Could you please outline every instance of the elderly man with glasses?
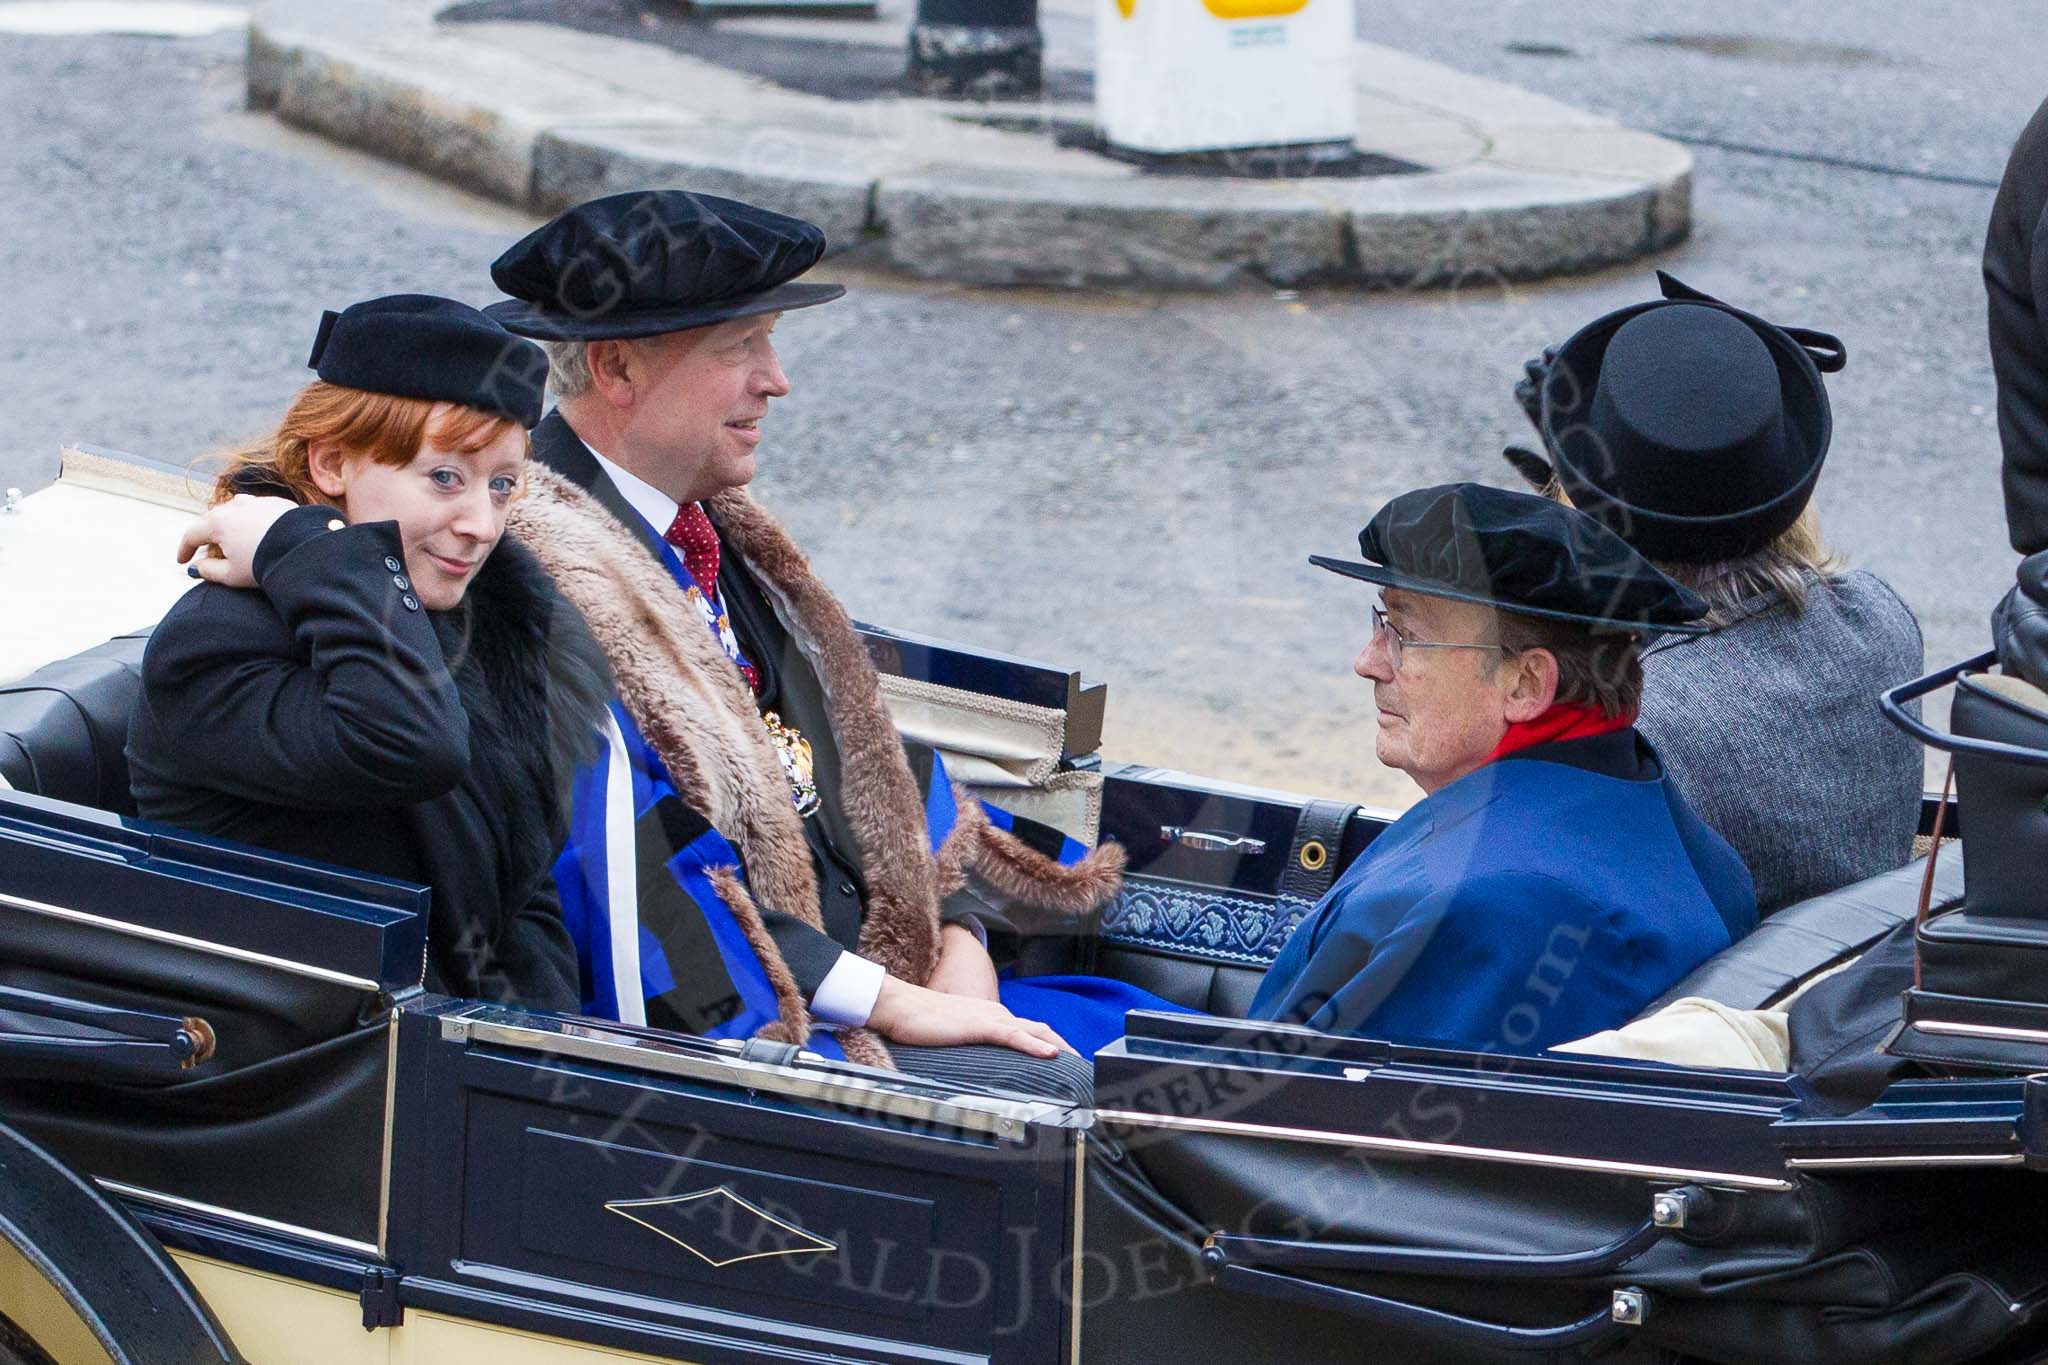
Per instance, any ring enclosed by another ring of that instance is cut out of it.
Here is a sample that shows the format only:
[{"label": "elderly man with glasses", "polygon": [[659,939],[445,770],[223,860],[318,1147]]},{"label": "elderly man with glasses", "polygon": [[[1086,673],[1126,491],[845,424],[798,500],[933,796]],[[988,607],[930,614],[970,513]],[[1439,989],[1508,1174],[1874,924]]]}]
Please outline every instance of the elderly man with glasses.
[{"label": "elderly man with glasses", "polygon": [[1637,648],[1645,635],[1698,633],[1705,603],[1660,573],[1612,532],[1575,510],[1532,495],[1461,483],[1398,496],[1359,535],[1366,563],[1312,557],[1316,565],[1383,586],[1372,635],[1353,668],[1375,685],[1378,758],[1414,778],[1426,797],[1377,838],[1302,923],[1269,972],[1250,1014],[1335,1031],[1516,1053],[1621,1025],[1695,966],[1754,927],[1757,909],[1751,876],[1728,844],[1693,813],[1633,725],[1642,684]]}]

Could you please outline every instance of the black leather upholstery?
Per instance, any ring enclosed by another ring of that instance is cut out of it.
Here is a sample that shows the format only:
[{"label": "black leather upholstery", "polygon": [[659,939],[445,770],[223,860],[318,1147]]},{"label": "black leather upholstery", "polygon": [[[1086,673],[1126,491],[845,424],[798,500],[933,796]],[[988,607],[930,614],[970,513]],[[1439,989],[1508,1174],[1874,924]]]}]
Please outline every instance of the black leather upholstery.
[{"label": "black leather upholstery", "polygon": [[[423,891],[332,869],[322,869],[37,797],[0,797],[0,913],[0,985],[83,1003],[205,1020],[217,1042],[213,1055],[176,1075],[140,1084],[80,1061],[74,1069],[0,1076],[0,1114],[82,1172],[367,1242],[377,1237],[392,999],[372,981],[402,988],[417,980],[423,957]],[[17,1014],[15,1027],[47,1028],[30,1007]]]},{"label": "black leather upholstery", "polygon": [[[1923,859],[1827,894],[1793,904],[1764,919],[1752,933],[1697,968],[1651,1004],[1638,1017],[1648,1016],[1683,997],[1704,997],[1736,1009],[1757,1009],[1770,1005],[1811,974],[1863,951],[1916,912],[1925,866]],[[1964,886],[1964,860],[1951,848],[1938,860],[1932,905],[1938,908],[1961,899]]]},{"label": "black leather upholstery", "polygon": [[1095,973],[1132,983],[1166,999],[1212,1015],[1242,1019],[1263,980],[1265,966],[1239,966],[1104,944],[1098,951]]},{"label": "black leather upholstery", "polygon": [[2048,690],[2048,549],[2029,556],[2019,567],[2016,584],[1993,612],[1993,632],[2001,667],[2005,672],[2024,679],[2037,688]]},{"label": "black leather upholstery", "polygon": [[[2024,917],[2035,924],[2037,933],[2048,939],[2048,880],[2042,877],[2043,850],[2048,848],[2048,767],[1957,751],[1955,761],[1958,811],[1969,834],[1965,847],[1972,915]],[[1957,736],[2048,752],[2048,695],[2013,676],[1966,674],[1959,680],[1952,705],[1951,727]]]},{"label": "black leather upholstery", "polygon": [[[1959,751],[1954,758],[1959,810],[1970,836],[1963,848],[1970,895],[1966,906],[1927,921],[1918,935],[1922,987],[1938,995],[2004,1002],[2048,1003],[2048,881],[2043,878],[2043,850],[2048,847],[2048,767]],[[2048,752],[2048,694],[2013,676],[1965,674],[1958,682],[1950,722],[1957,736]]]},{"label": "black leather upholstery", "polygon": [[24,678],[0,686],[0,774],[12,788],[128,815],[135,814],[124,753],[130,714],[141,685],[140,666],[148,630],[116,638],[80,654],[49,664]]}]

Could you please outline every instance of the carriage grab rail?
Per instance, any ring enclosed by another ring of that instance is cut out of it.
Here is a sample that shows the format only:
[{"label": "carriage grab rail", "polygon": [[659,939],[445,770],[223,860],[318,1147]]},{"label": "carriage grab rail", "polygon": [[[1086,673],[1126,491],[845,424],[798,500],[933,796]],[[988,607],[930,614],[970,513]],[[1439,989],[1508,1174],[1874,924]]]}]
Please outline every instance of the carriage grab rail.
[{"label": "carriage grab rail", "polygon": [[1884,692],[1879,699],[1880,710],[1889,722],[1928,747],[1948,753],[1962,753],[2038,766],[2048,766],[2048,751],[1993,741],[1961,737],[1935,729],[1905,710],[1905,705],[1954,684],[1963,674],[1984,669],[1997,661],[1997,652],[1993,649]]},{"label": "carriage grab rail", "polygon": [[122,1008],[16,987],[0,986],[0,1075],[18,1078],[74,1077],[140,1083],[173,1081],[213,1056],[217,1043],[212,1028],[201,1018]]},{"label": "carriage grab rail", "polygon": [[1642,1321],[1647,1300],[1642,1291],[1633,1288],[1615,1291],[1609,1304],[1577,1320],[1547,1327],[1528,1327],[1487,1321],[1378,1295],[1303,1279],[1285,1273],[1239,1265],[1225,1265],[1213,1275],[1216,1286],[1333,1311],[1455,1343],[1494,1350],[1545,1351],[1603,1341]]},{"label": "carriage grab rail", "polygon": [[1543,1279],[1597,1276],[1615,1270],[1662,1239],[1668,1227],[1648,1218],[1609,1243],[1583,1251],[1555,1254],[1521,1255],[1402,1246],[1309,1242],[1215,1233],[1204,1242],[1202,1260],[1214,1275],[1232,1264],[1272,1267],[1513,1279]]}]

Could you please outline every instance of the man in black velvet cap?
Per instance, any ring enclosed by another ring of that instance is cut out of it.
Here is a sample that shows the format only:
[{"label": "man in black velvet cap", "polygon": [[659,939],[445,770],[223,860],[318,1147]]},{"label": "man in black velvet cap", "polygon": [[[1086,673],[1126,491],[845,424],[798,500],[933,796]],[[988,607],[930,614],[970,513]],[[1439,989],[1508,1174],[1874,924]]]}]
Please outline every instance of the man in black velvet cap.
[{"label": "man in black velvet cap", "polygon": [[[590,620],[621,684],[611,754],[578,785],[576,830],[556,874],[583,959],[586,1011],[712,1036],[762,1034],[871,1062],[900,1064],[965,1080],[1005,1080],[1021,1052],[1056,1067],[1068,1058],[1045,1025],[1018,1019],[999,1003],[984,921],[1001,923],[975,873],[984,855],[1024,870],[1021,901],[1074,906],[1103,898],[1114,883],[1113,853],[1067,868],[991,826],[972,802],[956,807],[936,754],[897,738],[858,636],[785,531],[748,495],[772,402],[791,390],[772,337],[781,314],[838,299],[843,288],[799,279],[825,252],[823,232],[803,220],[716,196],[659,190],[606,197],[567,211],[506,251],[492,277],[512,298],[487,310],[506,327],[547,345],[558,407],[534,431],[535,457],[562,477],[535,479],[518,515],[521,532]],[[1014,1048],[998,1063],[964,1043]],[[1059,1092],[1076,1078],[1040,1078],[1034,1088]]]},{"label": "man in black velvet cap", "polygon": [[1317,566],[1383,586],[1371,633],[1353,668],[1375,685],[1378,758],[1414,777],[1426,797],[1374,841],[1300,925],[1269,971],[1249,1013],[1333,1031],[1524,1052],[1621,1025],[1690,970],[1755,925],[1753,883],[1733,850],[1693,814],[1633,725],[1641,689],[1637,644],[1646,635],[1696,633],[1705,606],[1593,519],[1549,499],[1466,483],[1417,490],[1392,500],[1359,534],[1364,562],[1311,557]]}]

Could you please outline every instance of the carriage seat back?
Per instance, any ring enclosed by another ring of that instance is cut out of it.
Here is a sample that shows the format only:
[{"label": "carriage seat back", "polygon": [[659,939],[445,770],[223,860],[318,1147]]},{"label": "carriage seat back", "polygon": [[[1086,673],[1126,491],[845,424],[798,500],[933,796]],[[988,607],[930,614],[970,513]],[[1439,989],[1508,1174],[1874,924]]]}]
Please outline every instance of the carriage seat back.
[{"label": "carriage seat back", "polygon": [[14,789],[130,816],[135,813],[124,752],[130,714],[141,687],[141,658],[150,632],[145,630],[116,638],[0,686],[0,779]]},{"label": "carriage seat back", "polygon": [[[2042,850],[2048,849],[2048,767],[1958,752],[1955,758],[1958,812],[1965,830],[1964,859],[1973,915],[2048,919],[2048,884],[2041,876]],[[1950,722],[1955,735],[2048,751],[2048,693],[2019,677],[2001,674],[1967,674],[1958,681]]]},{"label": "carriage seat back", "polygon": [[[1914,919],[1927,861],[1923,857],[1904,866],[1794,904],[1763,919],[1754,931],[1699,966],[1637,1015],[1641,1020],[1686,997],[1702,997],[1737,1010],[1758,1010],[1774,1005],[1819,971],[1860,954],[1899,925]],[[1937,908],[1962,900],[1967,878],[1963,860],[1951,856],[1938,859],[1932,903]]]}]

